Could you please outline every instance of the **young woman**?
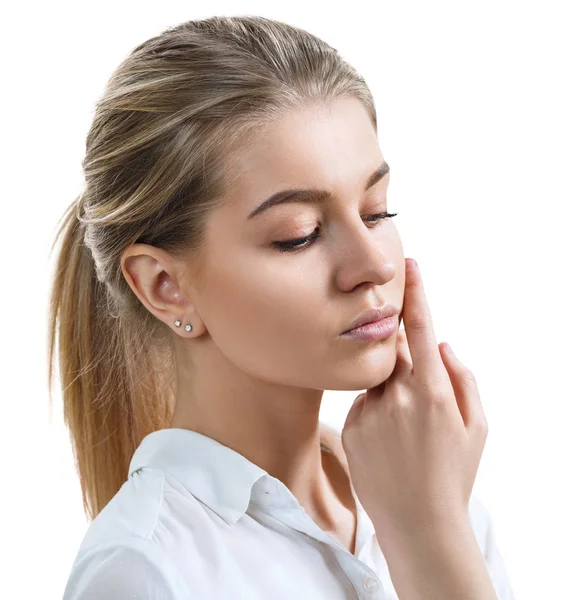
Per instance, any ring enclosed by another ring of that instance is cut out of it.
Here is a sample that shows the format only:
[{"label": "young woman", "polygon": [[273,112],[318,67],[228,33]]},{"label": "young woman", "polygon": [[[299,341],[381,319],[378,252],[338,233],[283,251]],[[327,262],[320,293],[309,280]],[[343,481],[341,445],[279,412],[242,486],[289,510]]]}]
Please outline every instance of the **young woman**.
[{"label": "young woman", "polygon": [[[188,21],[140,44],[116,70],[96,108],[84,155],[85,190],[66,213],[51,300],[50,363],[57,336],[65,419],[69,427],[90,524],[68,579],[64,600],[145,598],[150,599],[388,599],[469,598],[509,600],[513,597],[487,510],[471,493],[488,429],[472,374],[435,339],[420,274],[406,258],[386,201],[389,169],[378,143],[376,115],[372,96],[363,78],[329,45],[299,28],[252,15]],[[341,433],[318,422],[323,390],[367,390],[352,407]]]}]

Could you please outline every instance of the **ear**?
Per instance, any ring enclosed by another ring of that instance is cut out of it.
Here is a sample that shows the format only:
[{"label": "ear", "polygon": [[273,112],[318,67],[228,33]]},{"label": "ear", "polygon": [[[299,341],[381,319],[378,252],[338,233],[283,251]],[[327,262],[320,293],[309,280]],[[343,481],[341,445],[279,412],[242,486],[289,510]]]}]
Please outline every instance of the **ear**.
[{"label": "ear", "polygon": [[124,251],[121,258],[121,268],[124,277],[134,293],[149,312],[176,331],[179,330],[174,324],[177,319],[191,324],[196,331],[201,322],[189,297],[185,296],[181,290],[181,265],[167,253],[160,249],[147,244],[133,244]]}]

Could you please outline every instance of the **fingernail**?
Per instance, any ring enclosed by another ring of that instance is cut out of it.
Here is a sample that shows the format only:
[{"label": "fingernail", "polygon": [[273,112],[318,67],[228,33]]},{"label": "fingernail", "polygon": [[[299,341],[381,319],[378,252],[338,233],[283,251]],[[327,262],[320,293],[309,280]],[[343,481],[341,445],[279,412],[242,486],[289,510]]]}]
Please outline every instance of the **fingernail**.
[{"label": "fingernail", "polygon": [[417,271],[419,270],[418,264],[417,264],[416,260],[412,259],[409,259],[410,265],[412,270],[416,272]]},{"label": "fingernail", "polygon": [[445,350],[450,354],[455,357],[455,355],[451,347],[447,342],[445,345]]}]

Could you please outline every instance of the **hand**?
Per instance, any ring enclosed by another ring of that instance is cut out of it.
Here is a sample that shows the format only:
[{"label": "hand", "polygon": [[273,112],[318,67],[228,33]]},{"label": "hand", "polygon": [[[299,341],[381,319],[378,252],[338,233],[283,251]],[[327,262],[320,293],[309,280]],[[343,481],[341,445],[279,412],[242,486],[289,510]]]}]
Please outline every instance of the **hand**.
[{"label": "hand", "polygon": [[468,519],[468,504],[488,432],[488,426],[473,375],[459,360],[445,349],[447,344],[437,345],[420,273],[407,258],[403,317],[406,329],[397,333],[397,358],[394,370],[387,380],[358,397],[348,413],[342,432],[342,443],[348,462],[352,483],[359,499],[374,524],[379,540],[399,534],[409,536],[421,530],[433,530],[437,527]]}]

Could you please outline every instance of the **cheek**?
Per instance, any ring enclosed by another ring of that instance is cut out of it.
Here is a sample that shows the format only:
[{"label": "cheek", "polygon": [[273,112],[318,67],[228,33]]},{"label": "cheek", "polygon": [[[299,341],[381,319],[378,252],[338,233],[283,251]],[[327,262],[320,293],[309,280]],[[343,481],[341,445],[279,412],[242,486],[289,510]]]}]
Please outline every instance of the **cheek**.
[{"label": "cheek", "polygon": [[273,335],[279,341],[284,339],[293,340],[293,335],[307,325],[314,326],[311,317],[314,316],[316,295],[311,286],[304,278],[296,277],[295,272],[286,275],[278,269],[256,269],[236,274],[225,272],[215,286],[221,289],[221,295],[226,301],[227,308],[225,316],[236,320],[248,330],[249,335],[257,339],[263,338],[272,340]]},{"label": "cheek", "polygon": [[326,344],[326,323],[321,327],[320,290],[316,289],[310,279],[296,273],[284,274],[279,268],[265,267],[250,269],[234,270],[225,264],[207,277],[206,297],[202,301],[209,319],[209,332],[215,343],[226,356],[241,369],[263,377],[279,379],[285,373],[295,372],[306,360],[310,363]]}]

